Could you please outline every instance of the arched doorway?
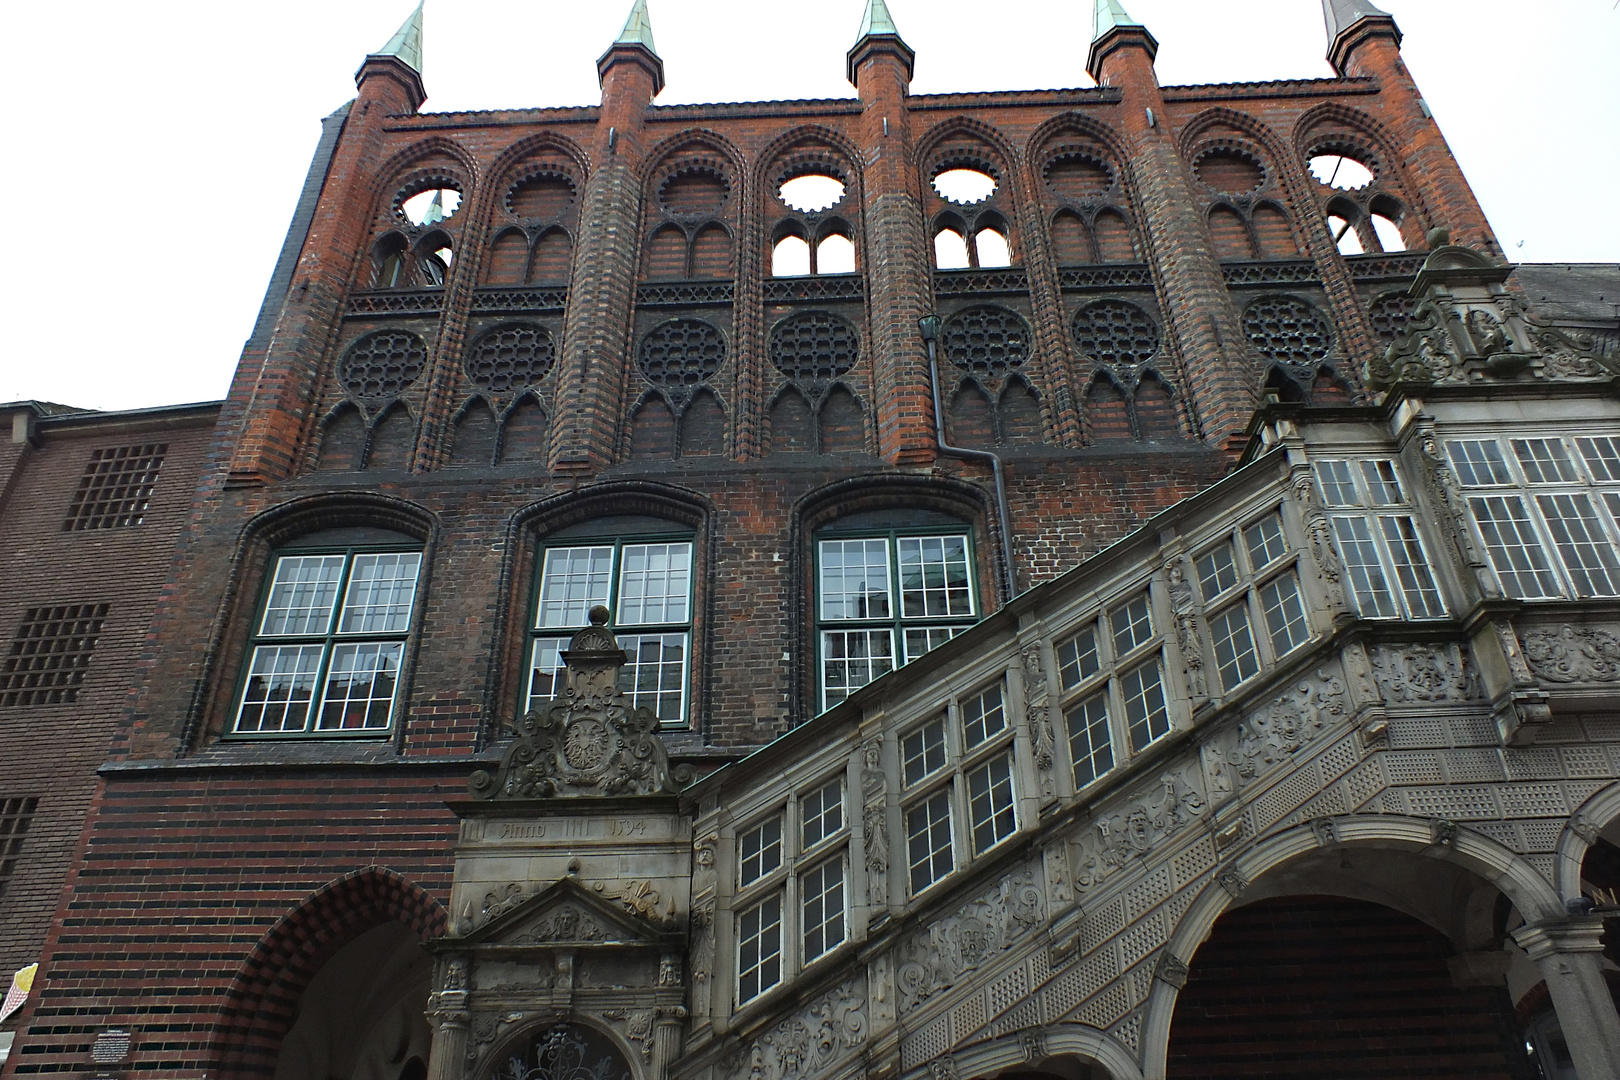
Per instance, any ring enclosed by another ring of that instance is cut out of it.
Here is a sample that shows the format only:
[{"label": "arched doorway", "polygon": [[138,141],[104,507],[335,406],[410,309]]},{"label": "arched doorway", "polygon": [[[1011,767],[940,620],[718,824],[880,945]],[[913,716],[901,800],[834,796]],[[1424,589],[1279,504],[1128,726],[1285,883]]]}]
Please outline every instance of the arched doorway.
[{"label": "arched doorway", "polygon": [[425,1080],[432,1032],[424,1016],[431,985],[433,962],[410,928],[392,920],[368,930],[337,950],[312,978],[299,999],[296,1018],[281,1043],[274,1080]]}]

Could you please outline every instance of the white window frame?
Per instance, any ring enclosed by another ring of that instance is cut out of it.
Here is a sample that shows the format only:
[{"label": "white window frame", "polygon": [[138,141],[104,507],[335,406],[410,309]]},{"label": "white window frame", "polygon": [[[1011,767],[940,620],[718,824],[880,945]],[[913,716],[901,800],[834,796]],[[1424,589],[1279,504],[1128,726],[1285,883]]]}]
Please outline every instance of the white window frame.
[{"label": "white window frame", "polygon": [[[1069,752],[1071,777],[1078,791],[1104,777],[1169,734],[1175,728],[1171,710],[1172,697],[1164,676],[1163,631],[1148,588],[1145,584],[1115,599],[1106,609],[1098,611],[1055,642],[1063,721],[1063,741]],[[1124,680],[1149,664],[1155,665],[1162,702],[1162,732],[1149,731],[1150,738],[1138,746],[1133,734]],[[1102,725],[1089,716],[1084,733],[1075,730],[1083,707],[1100,698],[1105,716]],[[1135,615],[1145,608],[1147,615],[1146,635],[1121,633],[1128,626],[1141,626]],[[1075,747],[1083,733],[1088,776],[1082,774]],[[1122,641],[1128,645],[1124,652],[1118,650]]]},{"label": "white window frame", "polygon": [[[1399,464],[1393,457],[1377,455],[1368,457],[1317,457],[1313,462],[1317,483],[1329,519],[1334,547],[1346,574],[1347,600],[1362,618],[1419,621],[1447,618],[1449,608],[1434,569],[1435,563],[1421,525],[1422,513],[1415,505]],[[1360,585],[1364,566],[1376,569],[1385,586],[1382,594],[1374,592],[1369,575],[1365,600]],[[1329,478],[1341,469],[1349,472],[1352,496],[1342,496],[1342,485]],[[1349,550],[1350,543],[1369,545],[1375,558],[1370,564]],[[1392,526],[1399,532],[1404,524],[1410,531],[1409,537],[1402,537],[1399,552],[1387,532]],[[1415,540],[1421,562],[1412,562],[1404,545]],[[1368,465],[1381,473],[1387,466],[1387,475],[1380,475],[1376,483],[1365,473]],[[1389,608],[1367,609],[1386,600]],[[1359,529],[1367,535],[1351,536]],[[1403,572],[1410,571],[1410,585]]]}]

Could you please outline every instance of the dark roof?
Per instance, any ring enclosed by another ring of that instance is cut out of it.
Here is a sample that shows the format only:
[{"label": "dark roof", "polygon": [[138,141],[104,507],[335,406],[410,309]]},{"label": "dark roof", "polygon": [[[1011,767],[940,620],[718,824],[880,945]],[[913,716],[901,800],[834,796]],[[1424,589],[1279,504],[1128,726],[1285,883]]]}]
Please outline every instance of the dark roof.
[{"label": "dark roof", "polygon": [[1620,263],[1582,263],[1578,264],[1519,264],[1513,275],[1537,315],[1551,321],[1614,326],[1620,318]]}]

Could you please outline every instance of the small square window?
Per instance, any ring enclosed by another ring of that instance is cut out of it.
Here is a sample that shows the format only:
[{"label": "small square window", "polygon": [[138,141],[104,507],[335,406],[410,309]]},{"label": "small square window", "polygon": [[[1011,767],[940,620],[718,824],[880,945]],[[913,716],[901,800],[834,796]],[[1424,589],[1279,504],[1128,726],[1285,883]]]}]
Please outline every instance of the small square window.
[{"label": "small square window", "polygon": [[339,634],[403,633],[408,630],[421,559],[420,552],[400,553],[355,554],[338,629]]},{"label": "small square window", "polygon": [[1071,756],[1074,766],[1076,789],[1082,788],[1112,769],[1114,761],[1105,694],[1096,694],[1069,708],[1065,714],[1069,731]]},{"label": "small square window", "polygon": [[145,519],[167,449],[166,443],[93,450],[73,497],[62,527],[62,531],[81,531],[141,525]]},{"label": "small square window", "polygon": [[820,587],[821,617],[825,620],[889,618],[891,614],[887,542],[883,539],[823,540],[820,545]]},{"label": "small square window", "polygon": [[1303,608],[1303,601],[1296,576],[1290,572],[1269,583],[1260,590],[1260,597],[1265,613],[1268,631],[1274,654],[1279,658],[1310,639],[1310,630]]},{"label": "small square window", "polygon": [[783,863],[782,826],[782,816],[778,814],[743,834],[739,840],[739,887],[744,887],[762,879],[777,870]]},{"label": "small square window", "polygon": [[827,631],[822,632],[824,705],[830,707],[879,677],[893,669],[893,631],[888,629]]},{"label": "small square window", "polygon": [[1211,600],[1237,585],[1239,580],[1239,574],[1235,561],[1234,552],[1231,543],[1223,543],[1196,560],[1196,566],[1202,594],[1206,601]]},{"label": "small square window", "polygon": [[1252,569],[1258,571],[1283,556],[1287,549],[1279,514],[1273,512],[1246,528],[1243,534]]},{"label": "small square window", "polygon": [[968,774],[969,815],[971,819],[975,854],[981,854],[1016,832],[1016,824],[1010,753],[1003,753],[991,758]]},{"label": "small square window", "polygon": [[1138,752],[1170,731],[1170,726],[1159,661],[1155,659],[1129,672],[1120,678],[1120,688],[1125,703],[1127,724],[1133,749]]},{"label": "small square window", "polygon": [[902,741],[903,774],[906,786],[911,786],[944,767],[946,758],[944,721],[934,721],[907,735]]},{"label": "small square window", "polygon": [[1121,657],[1150,640],[1153,634],[1149,602],[1147,593],[1142,593],[1111,613],[1115,657]]},{"label": "small square window", "polygon": [[582,627],[588,624],[588,613],[593,606],[608,604],[610,598],[613,546],[553,548],[546,551],[542,571],[536,627],[561,628]]},{"label": "small square window", "polygon": [[936,537],[898,538],[897,543],[903,618],[959,617],[973,615],[966,536],[942,536]]},{"label": "small square window", "polygon": [[917,895],[948,875],[954,867],[952,851],[949,790],[941,790],[923,802],[908,809],[906,817],[911,894]]},{"label": "small square window", "polygon": [[1218,671],[1224,688],[1229,691],[1259,673],[1259,663],[1250,626],[1246,603],[1239,603],[1208,619]]},{"label": "small square window", "polygon": [[801,798],[800,807],[802,826],[802,851],[809,851],[827,839],[839,833],[844,828],[843,777],[835,778]]},{"label": "small square window", "polygon": [[905,662],[909,663],[961,633],[967,627],[955,626],[930,626],[928,627],[907,627],[904,632],[905,644]]},{"label": "small square window", "polygon": [[1007,725],[1000,682],[981,693],[963,701],[961,707],[965,744],[970,750],[1006,729]]},{"label": "small square window", "polygon": [[1088,626],[1072,638],[1058,645],[1056,651],[1061,684],[1065,690],[1073,689],[1099,672],[1100,666],[1095,628]]},{"label": "small square window", "polygon": [[106,604],[74,604],[26,609],[9,650],[0,662],[0,705],[21,706],[76,702],[110,606]]},{"label": "small square window", "polygon": [[279,560],[265,609],[260,632],[262,636],[324,635],[329,628],[345,561],[344,554],[307,556],[285,556]]}]

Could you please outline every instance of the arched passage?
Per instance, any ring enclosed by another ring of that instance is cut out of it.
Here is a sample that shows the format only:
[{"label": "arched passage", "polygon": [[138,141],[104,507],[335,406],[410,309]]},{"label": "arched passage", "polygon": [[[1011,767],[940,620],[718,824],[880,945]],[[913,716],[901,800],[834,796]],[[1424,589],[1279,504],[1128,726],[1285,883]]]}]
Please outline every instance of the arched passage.
[{"label": "arched passage", "polygon": [[357,959],[368,958],[379,979],[414,970],[407,952],[400,967],[400,952],[407,944],[415,948],[446,931],[447,913],[437,900],[397,872],[373,865],[328,883],[281,919],[263,937],[247,957],[225,997],[227,1003],[215,1024],[207,1071],[213,1078],[260,1077],[277,1072],[279,1051],[299,1015],[304,994],[346,947],[381,928],[398,926],[400,931],[379,935],[348,955]]}]

